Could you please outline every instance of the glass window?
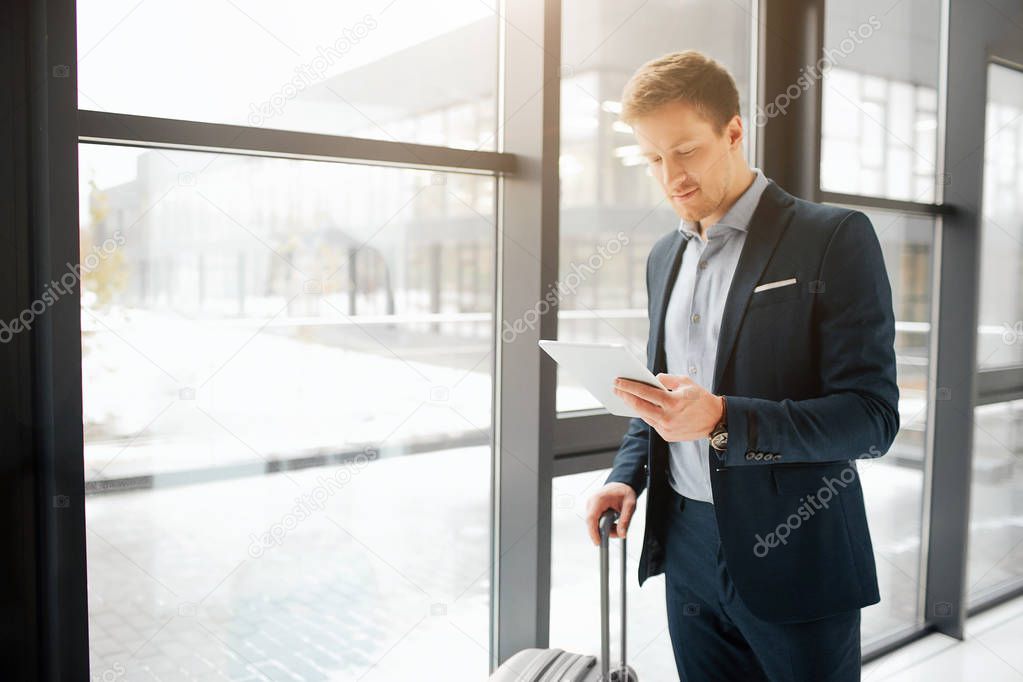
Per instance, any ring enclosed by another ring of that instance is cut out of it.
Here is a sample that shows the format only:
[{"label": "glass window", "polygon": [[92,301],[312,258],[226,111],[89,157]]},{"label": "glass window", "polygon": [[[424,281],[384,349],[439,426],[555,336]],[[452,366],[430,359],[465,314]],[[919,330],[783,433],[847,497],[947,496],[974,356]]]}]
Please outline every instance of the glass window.
[{"label": "glass window", "polygon": [[885,0],[830,0],[826,3],[824,51],[819,61],[806,69],[811,78],[823,78],[820,186],[823,190],[921,202],[934,202],[937,178],[937,94],[941,3],[924,0],[906,0],[894,4]]},{"label": "glass window", "polygon": [[[1023,204],[1023,181],[1019,175],[1023,165],[1023,125],[1019,120],[1023,110],[1023,72],[993,64],[988,66],[984,168],[978,340],[978,366],[983,369],[1023,363],[1023,224],[1019,214]],[[974,603],[999,590],[1023,582],[1023,530],[1019,521],[1023,512],[1023,399],[975,407],[971,489],[971,508],[967,581],[968,600]]]},{"label": "glass window", "polygon": [[491,375],[494,225],[492,177],[256,157],[81,145],[82,334],[91,655],[93,671],[121,671],[129,679],[225,674],[229,678],[320,679],[378,674],[384,679],[415,679],[422,663],[445,651],[445,667],[459,679],[485,678],[488,668]]},{"label": "glass window", "polygon": [[967,574],[968,602],[977,603],[992,592],[1023,582],[1023,525],[1019,522],[1023,514],[1023,400],[980,406],[974,409],[974,433]]},{"label": "glass window", "polygon": [[921,546],[927,422],[932,259],[935,222],[931,218],[865,208],[879,237],[891,286],[896,324],[895,348],[899,391],[900,430],[888,452],[880,459],[858,461],[875,556],[881,601],[864,609],[862,615],[862,635],[865,644],[881,639],[893,632],[918,623],[917,598],[921,578],[919,568]]},{"label": "glass window", "polygon": [[981,253],[979,313],[978,362],[981,368],[1023,364],[1023,72],[993,64],[988,69],[988,99],[986,109],[983,203],[980,246]]},{"label": "glass window", "polygon": [[[740,94],[740,104],[748,130],[751,13],[748,1],[725,3],[697,0],[683,4],[570,0],[563,3],[562,57],[565,71],[561,87],[560,218],[560,268],[559,339],[567,341],[623,343],[644,362],[648,326],[645,269],[647,256],[656,239],[678,226],[678,218],[647,171],[645,161],[635,153],[635,138],[630,128],[618,121],[622,88],[634,71],[646,61],[680,49],[698,49],[717,59],[733,72]],[[599,402],[559,369],[557,409],[563,411],[600,407]]]},{"label": "glass window", "polygon": [[86,0],[78,4],[79,106],[83,109],[488,150],[496,149],[497,13],[479,0],[450,0],[439,6],[407,0],[303,3],[301,10],[277,2],[218,2],[151,0],[147,2]]},{"label": "glass window", "polygon": [[[550,645],[570,651],[600,654],[599,548],[591,543],[585,525],[586,500],[602,486],[610,469],[554,477],[552,487],[552,555]],[[645,521],[647,495],[639,496],[627,540],[627,661],[647,679],[660,680],[678,679],[667,625],[663,575],[653,576],[640,589],[637,578]],[[620,649],[619,601],[620,570],[620,542],[612,538],[610,546],[611,653],[613,662],[617,662]]]}]

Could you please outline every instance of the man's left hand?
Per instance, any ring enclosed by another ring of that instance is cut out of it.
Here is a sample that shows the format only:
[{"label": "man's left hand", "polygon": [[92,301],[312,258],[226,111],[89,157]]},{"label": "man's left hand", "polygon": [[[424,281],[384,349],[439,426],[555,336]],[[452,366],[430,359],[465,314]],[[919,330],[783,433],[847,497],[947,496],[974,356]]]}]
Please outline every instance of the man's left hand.
[{"label": "man's left hand", "polygon": [[644,421],[653,428],[667,442],[690,441],[708,437],[721,418],[723,411],[723,399],[711,393],[688,377],[659,373],[656,377],[666,389],[656,388],[644,383],[622,378],[615,379],[614,391],[625,402],[636,410]]}]

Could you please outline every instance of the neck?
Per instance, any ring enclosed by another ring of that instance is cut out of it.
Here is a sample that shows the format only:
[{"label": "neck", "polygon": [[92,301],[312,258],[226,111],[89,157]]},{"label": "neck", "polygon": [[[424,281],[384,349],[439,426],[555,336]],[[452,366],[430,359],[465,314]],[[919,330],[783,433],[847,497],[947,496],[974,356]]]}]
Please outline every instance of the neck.
[{"label": "neck", "polygon": [[706,235],[708,230],[719,221],[752,184],[755,178],[755,174],[748,164],[742,163],[736,174],[735,179],[729,191],[718,210],[697,223],[700,236],[706,241]]}]

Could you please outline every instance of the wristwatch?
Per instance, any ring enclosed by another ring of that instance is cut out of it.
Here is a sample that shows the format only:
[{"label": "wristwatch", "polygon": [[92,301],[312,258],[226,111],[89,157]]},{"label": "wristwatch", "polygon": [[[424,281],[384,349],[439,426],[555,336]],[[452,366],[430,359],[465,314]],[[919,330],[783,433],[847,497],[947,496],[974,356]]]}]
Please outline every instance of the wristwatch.
[{"label": "wristwatch", "polygon": [[709,435],[710,446],[718,452],[724,452],[727,448],[728,435],[727,428],[727,408],[725,396],[721,396],[722,400],[722,414],[720,420]]}]

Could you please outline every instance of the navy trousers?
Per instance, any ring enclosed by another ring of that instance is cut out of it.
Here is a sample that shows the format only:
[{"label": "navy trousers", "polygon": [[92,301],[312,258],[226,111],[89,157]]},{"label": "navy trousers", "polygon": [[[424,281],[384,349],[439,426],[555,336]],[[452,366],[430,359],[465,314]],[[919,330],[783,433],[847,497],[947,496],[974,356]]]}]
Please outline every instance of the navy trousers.
[{"label": "navy trousers", "polygon": [[809,622],[780,624],[767,622],[755,616],[747,609],[734,588],[725,564],[712,504],[680,496],[669,488],[673,497],[665,540],[665,578],[668,625],[679,677],[682,682],[755,682],[843,682],[860,680],[860,609]]}]

